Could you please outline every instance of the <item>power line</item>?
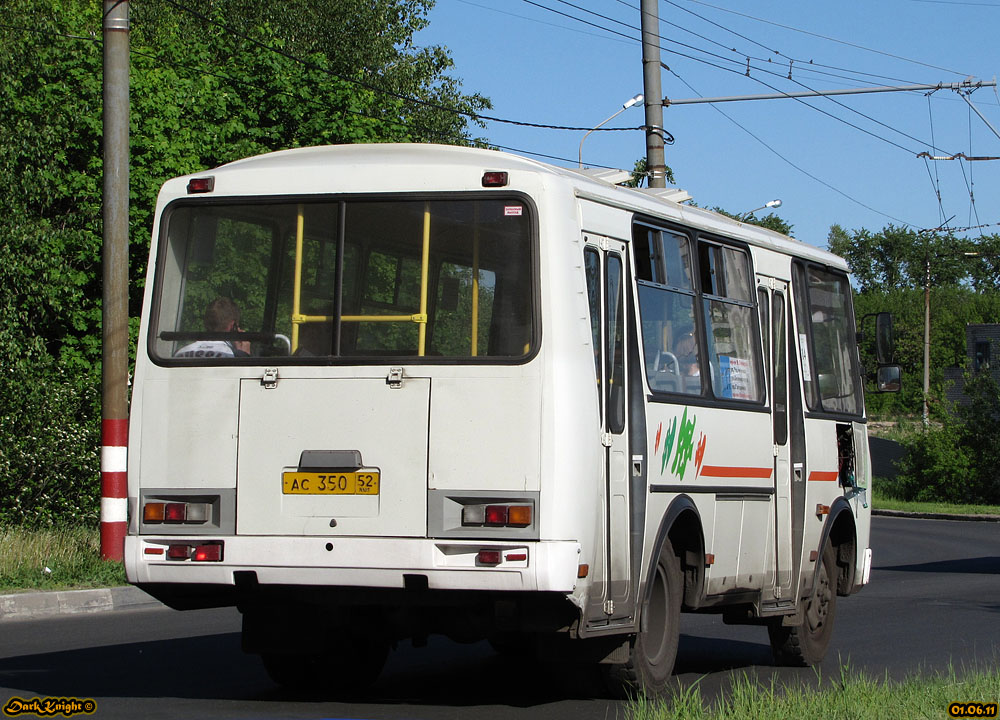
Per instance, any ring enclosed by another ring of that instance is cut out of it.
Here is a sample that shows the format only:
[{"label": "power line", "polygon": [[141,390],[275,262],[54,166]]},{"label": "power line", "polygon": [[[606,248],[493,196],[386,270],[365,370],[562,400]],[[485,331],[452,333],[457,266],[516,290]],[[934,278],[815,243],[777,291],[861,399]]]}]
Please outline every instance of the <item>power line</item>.
[{"label": "power line", "polygon": [[969,76],[971,73],[965,73],[934,65],[857,44],[779,23],[708,3],[703,0],[687,0],[687,1],[715,9],[724,12],[739,16],[758,22],[771,25],[821,39],[851,47],[887,57],[962,76]]},{"label": "power line", "polygon": [[[906,226],[911,226],[911,224],[874,208],[849,195],[845,192],[814,175],[787,158],[754,133],[742,125],[720,108],[713,104],[711,107],[721,114],[728,120],[749,135],[768,150],[784,162],[808,177],[854,203],[870,211],[900,223]],[[700,95],[696,89],[674,71],[667,68],[672,74],[695,94]]]},{"label": "power line", "polygon": [[[891,140],[786,93],[783,93],[808,107],[852,128],[904,151],[915,156],[915,151]],[[867,120],[923,145],[927,143],[832,98],[825,99]],[[624,37],[632,37],[606,27],[544,5],[534,0],[522,0],[526,3]],[[743,75],[743,72],[720,66],[714,63],[660,46],[666,52],[693,60],[725,71]],[[586,9],[565,0],[556,1],[574,8],[633,29],[638,29],[628,24]],[[660,38],[722,60],[729,63],[733,61],[713,53],[699,49],[678,41],[664,38],[661,34]],[[746,74],[752,79],[778,93],[782,93],[780,89],[758,78]],[[780,76],[778,73],[754,67],[757,71],[766,74]],[[791,81],[808,90],[815,91],[806,84],[796,80]]]},{"label": "power line", "polygon": [[[701,20],[776,54],[785,58],[791,62],[806,63],[810,66],[817,66],[865,76],[898,82],[910,82],[899,78],[829,65],[821,63],[816,63],[812,60],[805,61],[801,59],[792,57],[778,50],[770,48],[723,25],[701,15],[670,0],[663,0],[669,4]],[[844,77],[831,73],[819,73],[823,74],[830,74],[836,77]],[[629,4],[622,0],[617,0],[623,4]],[[805,69],[812,71],[811,67]]]}]

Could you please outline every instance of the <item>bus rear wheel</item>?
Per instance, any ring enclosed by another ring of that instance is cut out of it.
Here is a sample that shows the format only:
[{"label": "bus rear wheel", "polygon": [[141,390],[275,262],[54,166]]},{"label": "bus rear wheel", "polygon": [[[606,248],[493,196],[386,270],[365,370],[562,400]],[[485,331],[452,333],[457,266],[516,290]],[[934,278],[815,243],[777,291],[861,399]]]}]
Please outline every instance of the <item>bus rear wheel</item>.
[{"label": "bus rear wheel", "polygon": [[769,637],[775,662],[781,665],[796,666],[810,666],[821,662],[827,651],[832,634],[835,616],[837,588],[836,559],[834,546],[828,543],[824,549],[818,569],[813,591],[804,609],[802,623],[792,626],[782,625],[780,619],[773,620],[768,626]]},{"label": "bus rear wheel", "polygon": [[634,696],[638,691],[650,695],[664,695],[671,679],[678,646],[680,611],[683,589],[683,578],[678,557],[674,553],[669,540],[665,540],[661,548],[654,573],[650,579],[651,586],[648,599],[643,609],[642,630],[628,640],[628,661],[623,664],[604,665],[609,688],[614,694],[621,696]]}]

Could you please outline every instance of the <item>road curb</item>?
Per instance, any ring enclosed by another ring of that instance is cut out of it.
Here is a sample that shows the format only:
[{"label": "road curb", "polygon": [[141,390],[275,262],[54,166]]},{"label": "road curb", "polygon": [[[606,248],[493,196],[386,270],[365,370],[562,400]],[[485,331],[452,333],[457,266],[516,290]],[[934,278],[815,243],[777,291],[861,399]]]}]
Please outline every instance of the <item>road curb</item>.
[{"label": "road curb", "polygon": [[[30,592],[0,595],[0,623],[65,615],[163,607],[162,603],[133,585],[109,588],[63,591]],[[872,514],[877,516],[922,519],[987,522],[1000,522],[1000,515],[965,515],[873,509]]]},{"label": "road curb", "polygon": [[920,519],[947,520],[977,522],[1000,522],[1000,515],[986,515],[934,513],[928,512],[917,512],[893,510],[884,509],[880,510],[873,509],[872,514],[878,516],[898,517]]},{"label": "road curb", "polygon": [[12,621],[36,619],[69,614],[92,613],[145,608],[162,607],[161,603],[137,587],[130,586],[107,588],[63,591],[31,592],[0,595],[0,623]]}]

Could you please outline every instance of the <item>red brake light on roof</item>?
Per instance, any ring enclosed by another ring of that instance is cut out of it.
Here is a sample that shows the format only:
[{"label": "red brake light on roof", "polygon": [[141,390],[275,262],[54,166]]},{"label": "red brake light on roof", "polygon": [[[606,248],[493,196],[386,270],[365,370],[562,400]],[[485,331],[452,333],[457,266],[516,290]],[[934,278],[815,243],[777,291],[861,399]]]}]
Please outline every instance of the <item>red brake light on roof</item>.
[{"label": "red brake light on roof", "polygon": [[214,177],[205,177],[201,178],[194,178],[190,180],[187,186],[187,191],[189,194],[204,193],[208,193],[214,191]]},{"label": "red brake light on roof", "polygon": [[482,187],[505,187],[508,183],[508,173],[505,171],[488,171],[483,173],[482,182]]}]

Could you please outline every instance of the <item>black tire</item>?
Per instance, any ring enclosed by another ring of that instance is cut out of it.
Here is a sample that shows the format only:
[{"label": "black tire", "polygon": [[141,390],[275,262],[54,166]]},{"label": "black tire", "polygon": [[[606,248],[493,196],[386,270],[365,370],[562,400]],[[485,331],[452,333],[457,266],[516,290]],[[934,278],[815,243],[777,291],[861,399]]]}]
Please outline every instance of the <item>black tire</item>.
[{"label": "black tire", "polygon": [[649,580],[651,584],[647,601],[642,610],[643,630],[629,639],[629,660],[624,664],[603,665],[610,691],[619,696],[634,696],[638,693],[654,696],[665,694],[671,681],[679,640],[680,609],[683,592],[683,580],[679,559],[674,553],[669,540],[665,540],[660,552],[654,572]]},{"label": "black tire", "polygon": [[773,620],[768,626],[769,637],[775,662],[780,665],[795,666],[809,666],[817,664],[823,660],[831,640],[835,617],[837,589],[837,570],[835,548],[828,543],[823,552],[821,562],[818,567],[813,593],[804,607],[802,624],[792,626],[783,626],[780,619]]},{"label": "black tire", "polygon": [[332,648],[320,653],[263,653],[261,657],[266,671],[273,681],[283,687],[299,691],[322,694],[339,694],[355,692],[367,688],[377,680],[387,658],[389,643],[376,639],[353,636],[339,639]]}]

